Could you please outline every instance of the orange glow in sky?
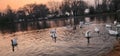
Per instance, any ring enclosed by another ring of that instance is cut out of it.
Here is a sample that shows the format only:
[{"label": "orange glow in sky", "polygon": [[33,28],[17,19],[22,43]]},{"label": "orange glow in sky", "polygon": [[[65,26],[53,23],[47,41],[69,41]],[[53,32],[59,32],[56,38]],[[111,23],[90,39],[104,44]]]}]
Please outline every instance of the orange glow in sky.
[{"label": "orange glow in sky", "polygon": [[[24,6],[24,5],[26,5],[26,4],[37,3],[38,5],[39,3],[46,4],[48,1],[53,1],[53,0],[0,0],[0,10],[3,10],[6,9],[6,8],[8,5],[11,6],[12,9],[17,9]],[[59,1],[62,1],[62,0],[59,0]],[[56,0],[54,0],[55,2]],[[58,1],[58,0],[57,0]]]},{"label": "orange glow in sky", "polygon": [[[0,11],[5,10],[8,5],[13,9],[17,9],[24,6],[24,5],[26,5],[26,4],[37,3],[37,4],[40,4],[40,3],[47,4],[49,1],[59,1],[59,2],[63,0],[0,0]],[[94,0],[90,0],[90,1],[92,1],[92,4]],[[87,0],[86,1],[87,1]],[[89,0],[88,0],[89,1]]]}]

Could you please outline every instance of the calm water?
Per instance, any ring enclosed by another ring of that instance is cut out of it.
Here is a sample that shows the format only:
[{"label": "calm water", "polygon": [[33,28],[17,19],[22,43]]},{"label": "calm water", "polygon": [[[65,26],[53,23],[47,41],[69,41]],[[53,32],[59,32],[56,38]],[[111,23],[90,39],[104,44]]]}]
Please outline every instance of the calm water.
[{"label": "calm water", "polygon": [[7,30],[5,29],[7,32],[13,32],[13,31],[10,30],[14,30],[15,33],[17,31],[24,31],[33,30],[42,29],[56,27],[60,27],[68,25],[73,25],[71,26],[79,24],[80,21],[88,22],[92,22],[94,24],[108,23],[112,23],[115,19],[115,16],[98,16],[96,17],[77,17],[71,18],[73,17],[69,18],[65,18],[57,19],[42,21],[31,22],[17,23],[13,26],[14,28],[15,29],[11,28],[13,29],[8,28]]}]

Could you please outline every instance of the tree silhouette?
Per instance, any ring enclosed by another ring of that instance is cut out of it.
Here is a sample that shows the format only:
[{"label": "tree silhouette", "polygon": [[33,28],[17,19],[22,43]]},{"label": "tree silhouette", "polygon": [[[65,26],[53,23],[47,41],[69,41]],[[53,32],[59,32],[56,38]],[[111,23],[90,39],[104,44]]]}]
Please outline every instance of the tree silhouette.
[{"label": "tree silhouette", "polygon": [[34,14],[36,18],[43,17],[41,18],[45,18],[49,12],[49,10],[46,5],[42,4],[38,5],[37,5],[33,7],[33,14]]},{"label": "tree silhouette", "polygon": [[71,6],[70,1],[66,0],[65,0],[60,7],[61,10],[64,15],[65,15],[66,12],[71,13]]},{"label": "tree silhouette", "polygon": [[84,10],[87,8],[88,8],[87,2],[86,4],[84,1],[80,0],[76,1],[76,0],[71,1],[73,0],[68,1],[70,0],[65,0],[60,8],[64,15],[66,11],[67,12],[72,13],[72,11],[74,16],[83,15],[84,14]]},{"label": "tree silhouette", "polygon": [[51,13],[56,15],[56,12],[60,11],[59,10],[60,4],[61,6],[60,2],[54,1],[55,0],[50,0],[48,3],[49,10]]},{"label": "tree silhouette", "polygon": [[120,0],[112,0],[111,2],[112,6],[113,4],[115,9],[116,10],[120,9]]},{"label": "tree silhouette", "polygon": [[16,28],[15,27],[14,20],[16,15],[14,11],[13,11],[9,5],[8,5],[6,10],[4,16],[1,16],[0,19],[0,27],[2,30],[6,29],[10,29],[13,33],[14,32]]}]

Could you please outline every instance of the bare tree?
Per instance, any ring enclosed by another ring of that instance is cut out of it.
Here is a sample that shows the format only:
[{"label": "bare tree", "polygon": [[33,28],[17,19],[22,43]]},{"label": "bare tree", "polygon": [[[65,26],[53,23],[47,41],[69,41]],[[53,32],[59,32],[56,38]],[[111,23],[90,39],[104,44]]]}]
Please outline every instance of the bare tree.
[{"label": "bare tree", "polygon": [[56,14],[58,14],[55,12],[59,12],[60,9],[59,8],[61,4],[62,3],[52,0],[48,2],[48,6],[50,10],[51,13]]},{"label": "bare tree", "polygon": [[46,5],[42,4],[40,4],[33,7],[33,12],[36,18],[42,17],[42,18],[46,17],[49,12],[49,10]]}]

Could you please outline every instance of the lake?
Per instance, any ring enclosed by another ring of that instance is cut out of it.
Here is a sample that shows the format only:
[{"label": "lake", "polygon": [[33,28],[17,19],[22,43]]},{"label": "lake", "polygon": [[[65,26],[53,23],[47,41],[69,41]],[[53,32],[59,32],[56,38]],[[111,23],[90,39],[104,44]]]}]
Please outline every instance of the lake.
[{"label": "lake", "polygon": [[107,15],[102,16],[104,15],[101,16],[89,17],[75,17],[63,18],[59,18],[48,20],[39,21],[31,22],[24,22],[12,24],[9,24],[12,26],[5,28],[7,29],[2,29],[0,30],[4,33],[5,32],[10,32],[25,31],[34,30],[41,29],[50,28],[57,27],[61,27],[69,25],[73,26],[74,25],[78,25],[80,21],[89,22],[93,23],[94,24],[103,24],[108,23],[106,24],[113,23],[114,20],[116,20],[115,15],[110,16],[112,15],[107,16],[109,15],[105,16]]}]

